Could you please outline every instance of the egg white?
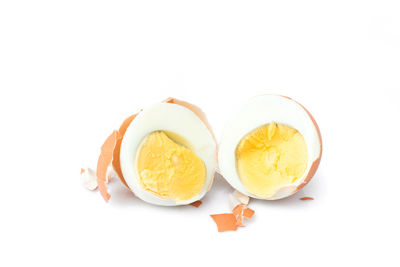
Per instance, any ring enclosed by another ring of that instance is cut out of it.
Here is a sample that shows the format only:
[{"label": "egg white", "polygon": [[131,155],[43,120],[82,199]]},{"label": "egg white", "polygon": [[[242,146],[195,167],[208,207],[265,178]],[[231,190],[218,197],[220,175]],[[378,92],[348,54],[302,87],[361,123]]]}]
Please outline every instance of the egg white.
[{"label": "egg white", "polygon": [[[296,192],[297,188],[306,178],[314,161],[320,157],[321,153],[321,141],[319,137],[318,131],[307,111],[298,103],[286,97],[275,95],[262,95],[254,97],[242,108],[237,113],[224,127],[218,153],[219,170],[221,174],[232,187],[246,195],[254,198],[274,200],[286,197]],[[242,138],[257,128],[272,122],[289,125],[299,131],[303,136],[305,140],[308,152],[308,161],[307,168],[302,177],[298,179],[293,183],[279,187],[271,198],[262,198],[249,193],[242,183],[238,175],[236,167],[236,156],[235,154],[236,148]]]},{"label": "egg white", "polygon": [[[212,135],[207,127],[200,119],[197,115],[190,110],[180,105],[169,103],[159,103],[149,108],[144,110],[132,121],[125,134],[122,141],[120,155],[121,168],[125,181],[136,196],[145,201],[152,204],[166,206],[187,205],[202,198],[208,190],[212,183],[217,163],[216,156],[216,151],[217,147]],[[151,133],[159,130],[163,130],[172,132],[181,136],[191,143],[191,150],[204,162],[206,169],[206,181],[200,193],[191,199],[183,201],[176,201],[173,199],[163,199],[143,189],[140,183],[136,168],[136,156],[139,148],[143,140]]]}]

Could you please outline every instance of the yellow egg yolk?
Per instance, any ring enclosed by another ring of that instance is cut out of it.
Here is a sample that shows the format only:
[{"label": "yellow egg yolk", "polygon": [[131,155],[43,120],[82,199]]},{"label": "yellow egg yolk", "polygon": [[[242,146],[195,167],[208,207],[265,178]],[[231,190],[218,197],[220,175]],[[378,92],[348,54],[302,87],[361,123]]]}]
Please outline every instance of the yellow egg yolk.
[{"label": "yellow egg yolk", "polygon": [[198,195],[203,188],[206,180],[206,168],[204,162],[193,152],[189,149],[188,142],[183,138],[176,134],[162,131],[155,131],[147,136],[139,149],[136,160],[136,164],[141,186],[146,190],[161,198],[168,199],[173,199],[177,201],[183,201],[188,200]]},{"label": "yellow egg yolk", "polygon": [[239,177],[242,183],[250,193],[260,197],[272,197],[278,188],[281,186],[293,183],[298,179],[302,177],[307,167],[308,159],[308,154],[306,144],[302,135],[295,129],[289,126],[282,124],[271,123],[256,129],[247,135],[241,140],[236,149],[236,166]]}]

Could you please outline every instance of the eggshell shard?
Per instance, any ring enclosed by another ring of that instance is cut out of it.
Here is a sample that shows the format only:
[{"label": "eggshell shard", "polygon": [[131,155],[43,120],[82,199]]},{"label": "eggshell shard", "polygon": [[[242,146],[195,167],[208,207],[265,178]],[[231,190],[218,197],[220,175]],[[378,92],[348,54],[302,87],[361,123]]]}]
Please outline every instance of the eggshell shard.
[{"label": "eggshell shard", "polygon": [[247,205],[243,204],[238,204],[232,211],[232,213],[210,215],[214,220],[217,225],[218,229],[219,232],[230,231],[236,231],[237,227],[241,227],[244,226],[244,218],[251,219],[255,213],[252,209],[248,208]]},{"label": "eggshell shard", "polygon": [[84,186],[86,188],[90,190],[94,190],[98,187],[96,175],[94,171],[95,170],[93,170],[89,168],[84,168],[86,169],[81,168],[81,175],[82,183]]},{"label": "eggshell shard", "polygon": [[218,232],[232,231],[236,231],[237,229],[237,221],[235,215],[231,213],[227,213],[223,214],[220,214],[210,215],[216,224],[218,229]]},{"label": "eggshell shard", "polygon": [[249,208],[246,208],[243,212],[243,216],[249,219],[251,219],[255,213],[255,211]]},{"label": "eggshell shard", "polygon": [[301,198],[300,199],[300,200],[305,201],[314,200],[314,198],[310,197],[303,197]]},{"label": "eggshell shard", "polygon": [[[236,231],[237,227],[241,227],[244,226],[244,218],[249,219],[251,219],[255,212],[252,209],[248,208],[249,199],[250,198],[237,191],[234,191],[230,196],[231,205],[235,204],[233,203],[239,203],[232,207],[232,214],[235,221],[235,223],[234,221],[236,228],[231,227],[230,230]],[[225,219],[215,220],[214,218],[214,220],[218,227],[218,229],[226,227],[226,221],[228,221],[230,226],[230,223],[233,223],[231,220],[233,220],[232,217],[226,215],[228,214],[218,214],[216,215],[211,215],[212,217],[215,216],[220,216]]]},{"label": "eggshell shard", "polygon": [[255,212],[251,209],[246,206],[248,205],[240,204],[235,207],[232,212],[237,219],[237,226],[243,226],[243,218],[251,219]]},{"label": "eggshell shard", "polygon": [[[322,140],[320,130],[315,120],[308,110],[303,107],[302,105],[288,97],[276,95],[261,95],[251,99],[225,126],[221,140],[218,156],[220,172],[225,179],[238,191],[245,195],[256,198],[271,200],[284,198],[295,193],[305,186],[311,179],[314,175],[319,165],[322,153]],[[284,185],[276,189],[274,194],[269,197],[261,197],[250,193],[244,186],[241,181],[237,172],[235,152],[237,146],[242,138],[255,129],[272,122],[284,124],[289,126],[299,131],[303,136],[307,146],[308,156],[308,165],[306,170],[302,177],[290,184]]]},{"label": "eggshell shard", "polygon": [[238,205],[233,209],[232,213],[238,218],[241,218],[243,213],[244,205]]},{"label": "eggshell shard", "polygon": [[199,200],[197,201],[196,201],[192,203],[190,203],[190,205],[195,207],[198,208],[202,203],[203,202]]},{"label": "eggshell shard", "polygon": [[240,216],[237,216],[236,220],[236,224],[239,228],[240,227],[244,226],[243,221],[243,215],[239,215]]},{"label": "eggshell shard", "polygon": [[117,141],[117,131],[114,131],[106,140],[102,146],[101,149],[101,153],[98,160],[97,167],[97,181],[100,193],[106,202],[110,199],[110,195],[107,190],[106,184],[107,178],[107,171],[108,167],[111,163],[113,158],[113,154]]}]

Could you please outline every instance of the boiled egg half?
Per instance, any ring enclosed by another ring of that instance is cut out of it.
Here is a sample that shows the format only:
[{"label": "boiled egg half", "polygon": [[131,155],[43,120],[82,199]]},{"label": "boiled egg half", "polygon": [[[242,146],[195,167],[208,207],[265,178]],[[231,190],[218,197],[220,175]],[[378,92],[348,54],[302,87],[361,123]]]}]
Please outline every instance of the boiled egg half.
[{"label": "boiled egg half", "polygon": [[225,125],[220,144],[218,155],[220,173],[234,188],[243,194],[255,198],[270,200],[280,199],[292,195],[306,185],[314,175],[320,162],[322,150],[322,141],[319,127],[310,113],[299,103],[287,97],[275,95],[262,95],[253,98]]},{"label": "boiled egg half", "polygon": [[131,119],[121,138],[120,146],[116,145],[113,162],[114,168],[125,185],[139,198],[152,204],[167,206],[186,205],[202,198],[211,186],[217,164],[217,148],[214,136],[201,110],[186,102],[170,98],[163,102],[154,105],[142,111]]}]

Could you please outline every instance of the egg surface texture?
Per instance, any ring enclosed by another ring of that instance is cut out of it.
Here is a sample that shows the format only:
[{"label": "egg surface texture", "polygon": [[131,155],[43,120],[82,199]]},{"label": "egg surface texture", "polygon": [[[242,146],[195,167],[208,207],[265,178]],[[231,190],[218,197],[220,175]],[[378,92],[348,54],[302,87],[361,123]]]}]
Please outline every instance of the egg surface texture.
[{"label": "egg surface texture", "polygon": [[189,149],[175,142],[163,131],[157,131],[148,135],[141,146],[137,158],[137,169],[141,185],[144,189],[162,198],[169,198],[177,200],[187,200],[192,198],[198,194],[204,186],[206,174],[206,169],[203,161],[193,152]]},{"label": "egg surface texture", "polygon": [[143,200],[153,204],[169,206],[189,204],[202,198],[211,186],[216,166],[216,144],[212,134],[207,126],[198,115],[188,108],[174,103],[159,103],[139,113],[129,126],[122,140],[120,155],[120,164],[124,179],[134,194]]},{"label": "egg surface texture", "polygon": [[221,141],[219,153],[219,164],[221,173],[228,182],[237,190],[244,194],[255,198],[266,199],[278,199],[286,197],[300,190],[313,176],[319,164],[322,150],[322,143],[319,129],[313,117],[304,107],[289,98],[275,95],[264,95],[253,98],[225,126]]},{"label": "egg surface texture", "polygon": [[286,184],[293,183],[303,175],[306,169],[308,160],[307,149],[303,136],[296,130],[289,126],[272,122],[272,123],[260,127],[245,136],[240,142],[236,149],[236,163],[239,176],[243,184],[251,193],[260,197],[270,197],[275,193],[276,189]]}]

